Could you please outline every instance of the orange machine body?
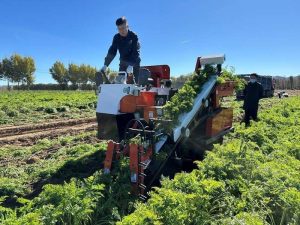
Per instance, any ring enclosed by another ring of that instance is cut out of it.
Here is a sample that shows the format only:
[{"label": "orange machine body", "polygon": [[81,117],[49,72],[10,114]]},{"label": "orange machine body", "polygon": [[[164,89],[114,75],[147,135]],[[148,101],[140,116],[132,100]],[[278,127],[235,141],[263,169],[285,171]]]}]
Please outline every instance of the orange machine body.
[{"label": "orange machine body", "polygon": [[233,108],[222,108],[222,110],[217,113],[217,114],[213,116],[208,118],[206,124],[206,136],[208,137],[212,137],[223,131],[232,127]]},{"label": "orange machine body", "polygon": [[132,113],[139,112],[148,123],[150,118],[156,118],[157,116],[157,110],[156,103],[155,99],[157,95],[157,92],[140,92],[139,96],[128,95],[123,97],[120,102],[120,112],[125,113]]},{"label": "orange machine body", "polygon": [[162,80],[166,80],[170,79],[170,67],[167,65],[156,65],[152,66],[147,66],[141,67],[148,69],[151,73],[151,78],[153,79],[154,87],[159,87],[161,86],[161,82]]},{"label": "orange machine body", "polygon": [[212,137],[225,130],[232,127],[233,109],[231,108],[224,108],[220,107],[220,99],[223,97],[229,96],[233,94],[235,83],[234,81],[227,81],[224,83],[218,84],[212,94],[212,107],[215,109],[220,109],[218,112],[208,118],[206,122],[206,136],[208,137]]},{"label": "orange machine body", "polygon": [[[151,91],[141,91],[138,96],[128,95],[123,97],[120,101],[120,110],[118,110],[122,113],[132,113],[139,112],[147,122],[149,122],[149,118],[152,118],[157,116],[156,99],[158,92],[154,90],[149,90]],[[156,88],[160,88],[161,86],[161,82],[164,80],[169,80],[170,78],[170,69],[168,65],[157,65],[153,66],[145,66],[142,68],[148,69],[151,73],[151,79],[153,79],[153,85],[154,89]]]},{"label": "orange machine body", "polygon": [[214,109],[215,108],[219,108],[220,106],[220,100],[222,97],[231,96],[233,93],[235,85],[235,82],[233,81],[225,81],[227,82],[223,83],[217,85],[215,90],[212,96],[212,101]]}]

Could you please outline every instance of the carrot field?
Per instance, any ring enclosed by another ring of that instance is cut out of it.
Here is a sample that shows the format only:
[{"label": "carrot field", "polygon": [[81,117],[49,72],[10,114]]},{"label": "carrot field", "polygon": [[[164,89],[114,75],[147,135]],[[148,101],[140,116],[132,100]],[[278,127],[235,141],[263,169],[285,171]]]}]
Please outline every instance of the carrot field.
[{"label": "carrot field", "polygon": [[[223,145],[215,145],[213,150],[207,152],[205,159],[197,164],[199,168],[190,173],[178,173],[174,179],[163,178],[159,187],[153,189],[147,202],[143,203],[130,193],[130,179],[128,159],[124,158],[115,165],[111,174],[103,174],[102,170],[106,146],[106,141],[99,141],[96,137],[95,125],[86,130],[78,130],[72,133],[66,129],[62,135],[38,136],[30,142],[24,142],[20,139],[9,137],[10,142],[3,141],[0,147],[0,217],[2,224],[16,225],[21,224],[159,224],[289,224],[298,225],[300,220],[300,142],[300,97],[261,99],[260,108],[260,121],[252,123],[251,128],[245,128],[240,122],[243,116],[242,103],[230,98],[225,99],[223,104],[234,108],[235,132],[226,136]],[[28,135],[28,131],[35,133],[34,128],[30,131],[27,126],[33,123],[35,115],[39,114],[37,123],[51,123],[48,116],[53,115],[58,116],[53,120],[63,120],[63,113],[70,113],[77,110],[79,118],[84,115],[95,116],[94,106],[89,108],[88,105],[95,102],[94,92],[56,92],[37,92],[31,102],[14,100],[10,105],[1,100],[1,108],[19,111],[14,122],[2,126],[3,130],[15,123],[22,123],[25,130],[16,136]],[[71,111],[47,113],[46,108],[58,108],[63,106],[69,106]],[[33,118],[23,121],[19,106],[29,108],[28,114]],[[55,133],[62,125],[56,124],[53,128],[48,125],[37,129],[45,129]],[[44,111],[36,111],[40,107],[44,107]],[[76,95],[77,101],[69,100]],[[15,97],[21,94],[11,92]],[[46,105],[42,99],[49,99]],[[65,126],[72,126],[72,122]]]},{"label": "carrot field", "polygon": [[92,91],[4,91],[0,92],[0,125],[18,125],[28,123],[36,123],[61,119],[73,119],[90,117],[95,115],[96,99],[96,94]]},{"label": "carrot field", "polygon": [[197,0],[179,1],[84,1],[0,0],[0,225],[300,225],[300,21],[300,0],[280,1],[201,1]]}]

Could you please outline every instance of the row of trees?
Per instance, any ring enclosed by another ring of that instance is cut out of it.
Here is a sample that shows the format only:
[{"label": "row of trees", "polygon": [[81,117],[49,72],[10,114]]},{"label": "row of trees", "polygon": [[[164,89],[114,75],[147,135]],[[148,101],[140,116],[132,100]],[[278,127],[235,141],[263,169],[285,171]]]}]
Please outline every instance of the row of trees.
[{"label": "row of trees", "polygon": [[35,76],[34,78],[34,73],[36,69],[34,59],[30,57],[24,57],[22,56],[17,54],[13,54],[12,56],[5,58],[3,58],[0,62],[0,80],[6,80],[8,84],[8,89],[10,85],[10,83],[15,83],[24,85],[25,83],[28,87],[34,83]]},{"label": "row of trees", "polygon": [[[60,61],[56,61],[49,70],[50,73],[55,81],[63,87],[65,87],[69,84],[71,83],[73,87],[76,86],[82,87],[86,85],[94,85],[95,83],[95,77],[97,70],[96,68],[89,65],[85,64],[78,65],[71,63],[66,66],[61,62]],[[111,71],[109,67],[107,71],[108,77],[108,79],[112,82],[115,78],[116,77],[118,72],[112,70]]]},{"label": "row of trees", "polygon": [[79,85],[93,84],[95,81],[96,68],[89,65],[84,64],[78,65],[72,63],[68,65],[68,67],[65,66],[62,62],[58,61],[57,60],[49,70],[52,77],[58,84],[63,85],[68,85],[70,82],[72,85],[76,85],[81,86]]},{"label": "row of trees", "polygon": [[[30,57],[24,57],[18,54],[13,54],[12,56],[4,58],[0,61],[0,80],[6,80],[9,88],[11,83],[15,83],[19,86],[21,84],[21,88],[26,85],[27,87],[33,84],[35,79],[34,74],[36,70],[34,59]],[[71,63],[66,66],[60,61],[56,61],[49,70],[52,77],[57,83],[64,87],[67,87],[69,83],[76,87],[80,86],[89,85],[93,85],[95,81],[96,68],[86,64],[81,64],[79,65]],[[276,82],[275,83],[276,89],[300,89],[300,76],[291,77],[275,77]],[[178,88],[182,86],[190,76],[191,74],[183,75],[177,77],[172,77],[173,85]],[[110,74],[109,79],[112,81],[117,74],[117,72],[112,71],[108,71],[108,74]]]},{"label": "row of trees", "polygon": [[181,88],[184,84],[186,81],[190,79],[193,73],[188,73],[188,74],[177,76],[179,77],[174,77],[172,76],[171,78],[172,82],[172,86],[175,88]]},{"label": "row of trees", "polygon": [[[24,57],[18,54],[13,54],[12,56],[4,58],[0,61],[0,80],[4,80],[7,81],[8,89],[13,82],[19,86],[21,84],[21,89],[25,86],[28,87],[34,83],[35,78],[34,74],[36,70],[34,59],[31,57]],[[88,84],[92,84],[95,82],[95,78],[96,68],[89,65],[84,64],[78,65],[72,63],[66,68],[64,64],[60,61],[56,61],[50,69],[50,73],[55,81],[59,84],[64,86],[68,86],[68,84],[72,84],[74,86],[79,86]]]},{"label": "row of trees", "polygon": [[300,75],[296,76],[284,77],[275,77],[275,89],[295,89],[300,90]]}]

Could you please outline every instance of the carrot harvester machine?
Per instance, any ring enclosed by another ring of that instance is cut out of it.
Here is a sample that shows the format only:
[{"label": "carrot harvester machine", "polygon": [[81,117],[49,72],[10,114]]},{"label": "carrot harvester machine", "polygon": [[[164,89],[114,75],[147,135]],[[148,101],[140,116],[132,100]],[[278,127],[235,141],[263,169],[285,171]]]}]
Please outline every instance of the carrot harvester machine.
[{"label": "carrot harvester machine", "polygon": [[98,100],[96,112],[98,124],[98,138],[108,140],[106,156],[104,163],[104,172],[109,174],[114,164],[122,155],[130,158],[130,181],[132,185],[132,192],[138,194],[144,200],[147,196],[147,192],[153,184],[170,164],[170,159],[175,158],[183,161],[188,160],[192,161],[202,157],[204,149],[208,148],[214,143],[222,141],[222,137],[232,130],[233,109],[221,107],[222,97],[233,95],[234,81],[227,81],[221,84],[217,84],[217,79],[221,72],[221,66],[225,60],[225,55],[209,57],[197,57],[195,72],[207,65],[216,66],[216,75],[211,75],[202,86],[201,90],[195,97],[192,109],[188,112],[184,112],[180,115],[177,123],[170,128],[170,121],[164,120],[164,106],[178,90],[172,88],[170,77],[170,69],[168,65],[145,66],[141,67],[137,84],[129,84],[130,76],[125,72],[120,72],[113,83],[109,82],[105,75],[98,75],[97,83],[98,89]]}]

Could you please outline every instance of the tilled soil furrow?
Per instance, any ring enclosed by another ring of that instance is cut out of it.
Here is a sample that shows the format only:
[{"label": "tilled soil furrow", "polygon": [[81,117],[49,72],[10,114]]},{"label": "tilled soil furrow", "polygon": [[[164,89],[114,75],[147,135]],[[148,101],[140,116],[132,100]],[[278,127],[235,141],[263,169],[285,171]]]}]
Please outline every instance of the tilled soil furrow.
[{"label": "tilled soil furrow", "polygon": [[75,134],[79,133],[83,131],[89,131],[96,130],[97,126],[97,123],[93,121],[89,121],[91,122],[80,123],[75,125],[67,126],[60,126],[51,128],[43,129],[43,128],[25,133],[15,133],[4,137],[0,137],[0,146],[3,145],[13,145],[11,144],[26,146],[34,144],[37,140],[44,138],[53,138],[66,134]]},{"label": "tilled soil furrow", "polygon": [[43,131],[50,130],[56,128],[68,127],[70,126],[95,122],[96,122],[96,118],[83,118],[85,119],[80,119],[62,120],[50,122],[39,124],[30,124],[18,126],[0,127],[0,138],[6,137],[9,136],[25,134],[38,132],[39,131]]}]

